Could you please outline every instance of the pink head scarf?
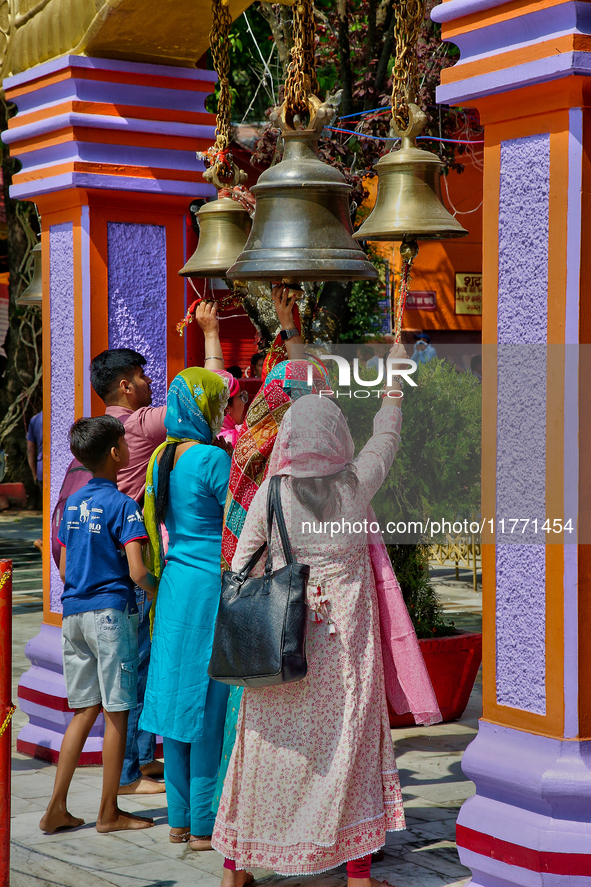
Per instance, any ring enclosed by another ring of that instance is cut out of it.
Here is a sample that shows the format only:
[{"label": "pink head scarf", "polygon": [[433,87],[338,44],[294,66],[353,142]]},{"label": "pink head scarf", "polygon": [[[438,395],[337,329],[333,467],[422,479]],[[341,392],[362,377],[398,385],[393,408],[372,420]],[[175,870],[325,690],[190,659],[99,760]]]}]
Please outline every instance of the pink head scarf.
[{"label": "pink head scarf", "polygon": [[232,374],[225,370],[216,369],[212,371],[220,376],[227,382],[229,391],[229,398],[233,397],[240,393],[240,385],[238,380]]},{"label": "pink head scarf", "polygon": [[345,466],[354,460],[354,446],[345,417],[340,409],[334,402],[313,394],[301,397],[295,402],[283,420],[270,461],[269,474],[290,475],[294,477],[320,477],[332,475],[342,470]]},{"label": "pink head scarf", "polygon": [[[379,611],[380,631],[386,695],[396,715],[412,711],[416,722],[427,725],[440,722],[441,714],[408,611],[381,535],[369,532],[368,537],[368,548],[374,576]],[[276,474],[298,477],[322,477],[334,475],[354,460],[354,445],[343,413],[335,403],[316,395],[307,395],[296,401],[283,420],[270,461],[268,476]],[[370,505],[368,516],[370,523],[375,521],[375,515]]]}]

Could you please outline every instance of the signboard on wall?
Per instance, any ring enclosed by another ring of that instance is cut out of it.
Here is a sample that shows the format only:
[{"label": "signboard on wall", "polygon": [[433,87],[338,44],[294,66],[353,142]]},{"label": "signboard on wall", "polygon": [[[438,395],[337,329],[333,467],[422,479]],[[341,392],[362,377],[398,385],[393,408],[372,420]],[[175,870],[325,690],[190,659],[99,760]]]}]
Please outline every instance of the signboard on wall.
[{"label": "signboard on wall", "polygon": [[432,291],[408,291],[405,308],[409,310],[435,311],[437,306],[436,292]]},{"label": "signboard on wall", "polygon": [[455,311],[456,315],[482,315],[482,274],[466,273],[456,273],[455,278]]}]

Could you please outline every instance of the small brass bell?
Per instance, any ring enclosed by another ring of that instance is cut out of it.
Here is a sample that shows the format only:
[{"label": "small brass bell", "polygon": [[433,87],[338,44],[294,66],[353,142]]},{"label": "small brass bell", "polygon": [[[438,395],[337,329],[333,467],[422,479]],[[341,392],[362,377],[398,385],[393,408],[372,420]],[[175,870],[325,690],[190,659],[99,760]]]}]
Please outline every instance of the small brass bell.
[{"label": "small brass bell", "polygon": [[235,261],[245,246],[251,226],[251,221],[247,211],[231,197],[221,197],[201,207],[196,217],[199,225],[199,239],[197,248],[185,265],[178,273],[183,276],[191,276],[207,278],[212,277],[216,278],[225,277],[228,269]]},{"label": "small brass bell", "polygon": [[377,272],[360,247],[353,239],[349,208],[349,194],[351,189],[340,172],[320,160],[314,149],[323,127],[329,124],[336,111],[310,94],[309,99],[310,121],[306,129],[294,129],[287,119],[288,112],[286,103],[271,116],[282,129],[285,146],[283,161],[263,172],[252,191],[256,196],[256,208],[253,226],[244,250],[227,273],[228,278],[242,280],[267,280],[294,283],[308,281],[351,280],[376,279]]},{"label": "small brass bell", "polygon": [[42,249],[40,241],[34,246],[32,251],[34,260],[33,278],[27,287],[16,301],[16,305],[33,306],[40,306],[42,302]]},{"label": "small brass bell", "polygon": [[400,148],[381,157],[375,166],[379,176],[376,203],[371,213],[354,235],[355,239],[374,241],[401,241],[406,234],[414,239],[437,240],[464,236],[468,233],[443,205],[441,194],[440,177],[443,164],[437,155],[416,147],[415,140],[425,125],[426,116],[415,104],[409,103],[409,126],[404,130],[400,130],[393,124],[393,132],[402,138],[402,144]]},{"label": "small brass bell", "polygon": [[[202,206],[196,216],[199,227],[199,240],[196,250],[178,274],[187,277],[224,278],[228,269],[235,261],[245,246],[252,223],[248,212],[243,206],[226,194]],[[246,173],[238,169],[232,161],[232,178],[224,182],[220,180],[213,165],[204,174],[204,179],[213,183],[218,190],[225,189],[228,194],[233,187],[246,179]]]}]

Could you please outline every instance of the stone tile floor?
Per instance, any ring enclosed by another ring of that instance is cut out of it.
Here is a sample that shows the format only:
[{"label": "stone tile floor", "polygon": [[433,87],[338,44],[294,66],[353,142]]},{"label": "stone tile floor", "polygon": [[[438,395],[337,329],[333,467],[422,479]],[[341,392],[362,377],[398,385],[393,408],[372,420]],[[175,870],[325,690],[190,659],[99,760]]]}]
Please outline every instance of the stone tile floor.
[{"label": "stone tile floor", "polygon": [[[51,792],[55,768],[15,752],[16,735],[27,718],[18,710],[13,721],[11,887],[195,887],[218,887],[223,862],[217,853],[195,853],[182,846],[169,844],[165,795],[140,799],[120,798],[123,809],[151,814],[156,820],[155,827],[146,831],[100,835],[94,829],[102,776],[101,767],[79,768],[71,788],[70,811],[85,818],[87,824],[77,831],[47,836],[39,832],[38,823]],[[372,875],[401,887],[459,887],[467,882],[471,873],[459,862],[455,842],[455,821],[459,807],[473,792],[473,784],[463,776],[460,764],[463,751],[475,734],[481,710],[481,684],[478,678],[467,709],[459,722],[427,728],[406,728],[393,731],[407,819],[407,831],[388,835],[384,860],[372,866]],[[480,630],[481,593],[473,593],[469,574],[456,583],[454,570],[437,570],[435,581],[447,616],[465,630]],[[24,655],[24,643],[38,632],[42,612],[36,590],[15,593],[13,628],[13,657],[14,699],[20,674],[30,665]],[[267,887],[340,887],[347,881],[344,867],[317,877],[280,878],[270,872],[255,870],[257,882]]]}]

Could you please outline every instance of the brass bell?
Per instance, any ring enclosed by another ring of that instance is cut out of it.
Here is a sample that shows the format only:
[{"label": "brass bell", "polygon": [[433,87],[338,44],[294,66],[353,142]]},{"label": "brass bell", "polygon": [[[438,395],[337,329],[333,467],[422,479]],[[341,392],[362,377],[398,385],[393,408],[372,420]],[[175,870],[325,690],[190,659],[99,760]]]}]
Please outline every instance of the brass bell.
[{"label": "brass bell", "polygon": [[196,216],[199,226],[199,241],[196,250],[179,272],[182,276],[193,276],[205,278],[214,278],[225,277],[228,269],[235,261],[245,246],[251,226],[251,220],[247,211],[238,203],[230,197],[224,196],[202,206]]},{"label": "brass bell", "polygon": [[409,126],[403,131],[393,126],[394,133],[401,136],[402,144],[400,148],[382,156],[375,166],[379,177],[376,203],[371,213],[354,235],[355,239],[374,241],[401,241],[406,234],[414,239],[437,240],[464,236],[468,233],[443,205],[441,194],[440,177],[443,164],[437,155],[416,147],[415,138],[422,130],[426,121],[424,113],[413,103],[409,103]]},{"label": "brass bell", "polygon": [[34,246],[32,251],[34,260],[33,278],[27,287],[16,301],[16,305],[33,306],[40,306],[42,302],[42,249],[40,241]]},{"label": "brass bell", "polygon": [[252,191],[256,196],[256,208],[253,226],[244,250],[227,273],[229,279],[282,281],[291,284],[305,281],[356,280],[377,278],[377,272],[360,247],[353,239],[349,208],[349,194],[351,189],[340,172],[320,160],[314,149],[323,127],[329,124],[335,110],[310,94],[308,98],[310,121],[306,129],[293,129],[287,118],[288,112],[286,103],[271,116],[282,130],[285,147],[282,161],[263,172]]}]

